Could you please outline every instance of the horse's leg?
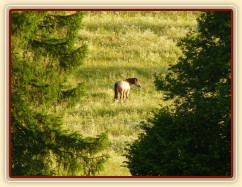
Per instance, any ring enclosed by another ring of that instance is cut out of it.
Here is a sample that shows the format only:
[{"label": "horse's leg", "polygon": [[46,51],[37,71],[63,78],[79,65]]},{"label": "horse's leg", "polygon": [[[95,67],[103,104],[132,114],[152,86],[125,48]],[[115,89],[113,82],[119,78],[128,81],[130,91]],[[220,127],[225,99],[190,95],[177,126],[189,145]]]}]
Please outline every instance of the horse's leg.
[{"label": "horse's leg", "polygon": [[128,100],[129,91],[131,90],[127,90],[126,93],[126,99]]},{"label": "horse's leg", "polygon": [[124,95],[124,91],[122,90],[121,89],[120,96],[120,101],[123,102]]},{"label": "horse's leg", "polygon": [[117,94],[115,98],[114,97],[114,102],[118,102],[119,101],[118,96],[119,96],[119,92],[117,92]]},{"label": "horse's leg", "polygon": [[114,84],[114,102],[117,102],[118,100],[119,88],[118,90],[119,83],[118,82]]},{"label": "horse's leg", "polygon": [[123,97],[122,95],[123,101],[124,102],[125,102],[126,92],[126,90],[123,91]]}]

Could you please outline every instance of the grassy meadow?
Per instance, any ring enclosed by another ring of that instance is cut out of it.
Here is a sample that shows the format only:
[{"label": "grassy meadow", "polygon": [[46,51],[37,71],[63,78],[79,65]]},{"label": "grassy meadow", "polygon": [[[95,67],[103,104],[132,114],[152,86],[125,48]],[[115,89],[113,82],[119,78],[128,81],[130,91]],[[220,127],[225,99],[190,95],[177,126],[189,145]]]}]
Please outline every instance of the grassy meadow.
[{"label": "grassy meadow", "polygon": [[[89,49],[88,56],[81,69],[71,81],[75,84],[77,82],[83,82],[86,86],[86,96],[80,99],[75,108],[68,111],[65,116],[65,128],[79,132],[84,136],[96,136],[102,133],[107,133],[109,138],[110,143],[109,147],[106,151],[110,156],[109,160],[105,163],[103,171],[98,174],[102,176],[130,176],[129,170],[125,167],[123,167],[125,159],[123,155],[125,152],[124,148],[130,143],[135,140],[140,132],[140,122],[146,120],[151,116],[153,111],[158,109],[162,105],[168,105],[162,101],[162,94],[155,89],[154,82],[154,74],[159,73],[166,73],[168,65],[176,63],[181,53],[180,49],[176,45],[179,39],[185,36],[190,29],[196,28],[196,18],[199,12],[165,11],[155,11],[151,12],[139,11],[121,11],[115,12],[111,11],[91,12],[84,12],[83,27],[79,34],[80,39],[88,44]],[[115,82],[119,80],[123,80],[130,77],[136,77],[141,81],[142,89],[132,86],[130,91],[129,100],[122,104],[113,102],[114,94],[113,87]]]}]

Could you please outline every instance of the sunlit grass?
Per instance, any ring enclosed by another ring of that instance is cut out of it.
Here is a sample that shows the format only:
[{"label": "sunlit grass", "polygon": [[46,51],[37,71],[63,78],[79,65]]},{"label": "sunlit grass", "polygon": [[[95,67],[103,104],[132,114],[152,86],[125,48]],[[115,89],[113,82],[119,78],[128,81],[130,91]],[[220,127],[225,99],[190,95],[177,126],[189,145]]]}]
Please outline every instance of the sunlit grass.
[{"label": "sunlit grass", "polygon": [[[89,51],[88,56],[81,70],[70,80],[74,85],[78,82],[82,82],[86,85],[87,91],[86,96],[80,100],[73,109],[67,112],[65,116],[65,128],[71,130],[80,132],[83,136],[96,136],[102,133],[107,133],[110,141],[108,151],[110,158],[104,166],[104,170],[98,175],[109,176],[126,176],[130,174],[127,168],[123,167],[125,147],[137,138],[138,134],[142,131],[140,127],[140,122],[147,120],[160,105],[164,106],[168,104],[162,100],[162,93],[156,90],[154,84],[154,74],[159,73],[167,73],[168,65],[176,63],[181,53],[180,49],[176,46],[176,42],[187,33],[189,29],[196,27],[196,12],[167,11],[145,12],[140,11],[134,12],[85,12],[83,23],[83,29],[79,31],[79,36],[82,41],[85,40],[88,45]],[[141,89],[134,86],[131,87],[130,96],[128,101],[124,103],[113,103],[114,96],[113,87],[116,81],[125,79],[130,77],[136,77],[141,81],[142,85]]]}]

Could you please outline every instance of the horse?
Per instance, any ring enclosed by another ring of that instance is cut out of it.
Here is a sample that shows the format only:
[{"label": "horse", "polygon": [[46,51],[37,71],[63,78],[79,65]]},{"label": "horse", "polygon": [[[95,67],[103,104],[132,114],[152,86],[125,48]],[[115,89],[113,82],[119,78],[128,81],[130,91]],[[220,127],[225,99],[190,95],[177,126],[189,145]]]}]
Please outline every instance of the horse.
[{"label": "horse", "polygon": [[114,102],[117,101],[118,101],[118,94],[120,94],[120,100],[122,103],[125,99],[125,96],[127,100],[128,98],[128,97],[130,90],[131,85],[136,85],[137,87],[141,87],[141,84],[137,78],[129,78],[122,81],[119,81],[114,84]]}]

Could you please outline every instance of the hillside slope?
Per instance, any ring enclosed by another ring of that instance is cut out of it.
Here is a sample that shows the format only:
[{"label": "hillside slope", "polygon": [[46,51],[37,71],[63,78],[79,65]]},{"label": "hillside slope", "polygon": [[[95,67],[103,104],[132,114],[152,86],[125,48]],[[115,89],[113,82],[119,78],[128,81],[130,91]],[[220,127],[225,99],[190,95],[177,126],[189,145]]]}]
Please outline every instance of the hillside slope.
[{"label": "hillside slope", "polygon": [[[110,146],[107,152],[110,156],[109,161],[105,164],[103,172],[100,173],[101,176],[126,176],[130,174],[127,168],[122,167],[124,159],[124,148],[135,139],[140,132],[140,122],[148,119],[154,109],[167,104],[162,101],[162,93],[157,92],[154,85],[154,74],[162,72],[166,73],[168,65],[176,63],[181,53],[176,44],[180,37],[184,37],[189,30],[196,27],[196,19],[198,12],[167,11],[145,12],[119,12],[85,12],[83,28],[80,32],[80,38],[86,41],[89,47],[89,54],[80,72],[71,80],[75,85],[75,82],[83,82],[87,88],[87,96],[79,102],[76,107],[68,112],[65,117],[65,127],[72,130],[78,131],[85,136],[95,136],[106,131],[110,141]],[[142,82],[142,89],[132,86],[129,99],[125,104],[117,103],[113,103],[114,92],[113,91],[113,86],[116,81],[125,79],[131,77],[136,77]]]}]

